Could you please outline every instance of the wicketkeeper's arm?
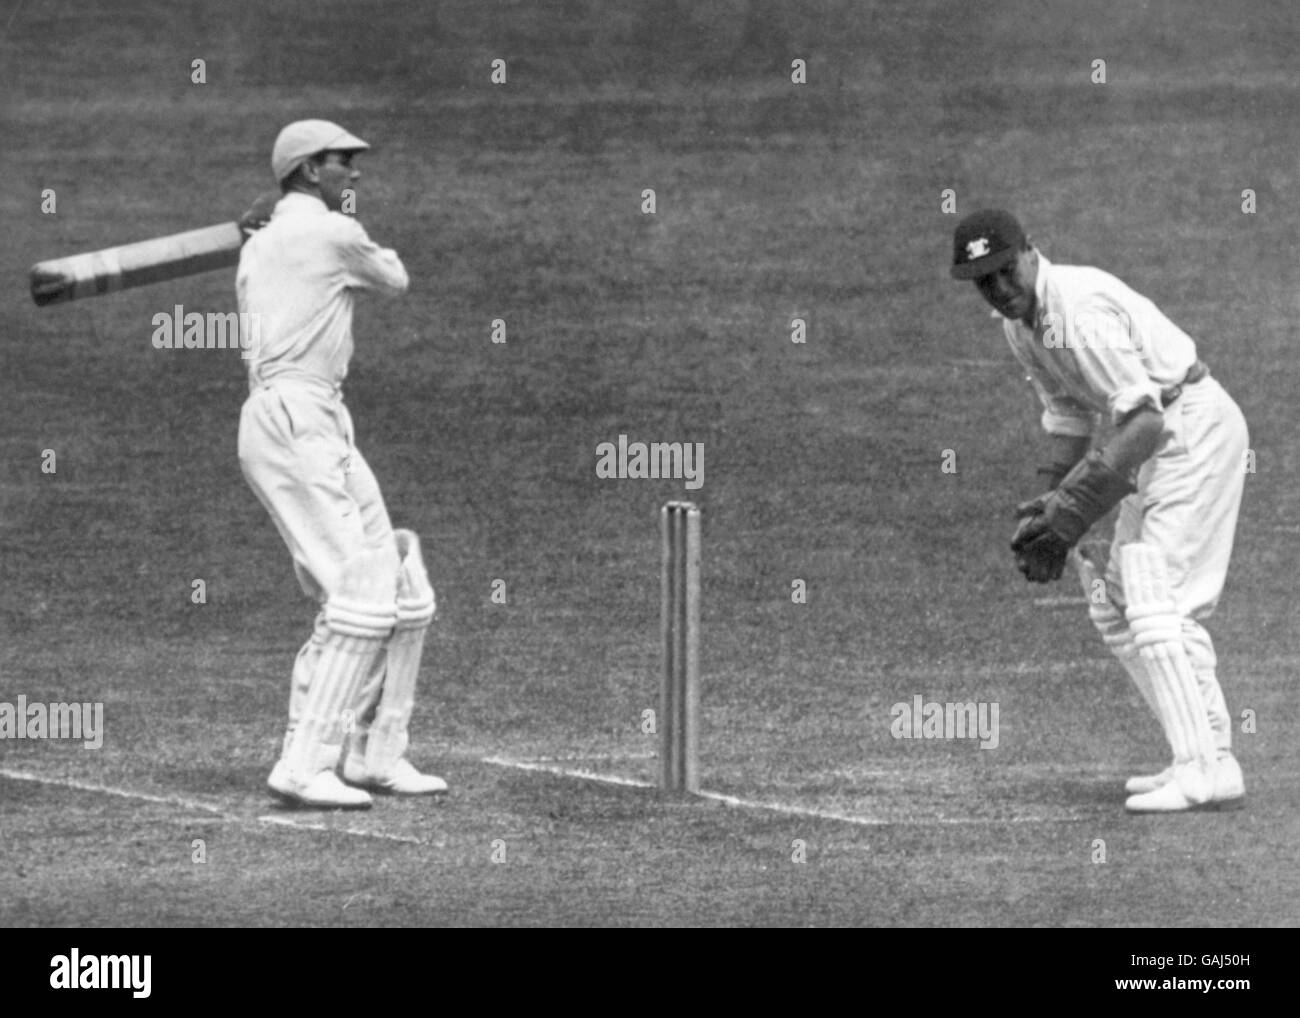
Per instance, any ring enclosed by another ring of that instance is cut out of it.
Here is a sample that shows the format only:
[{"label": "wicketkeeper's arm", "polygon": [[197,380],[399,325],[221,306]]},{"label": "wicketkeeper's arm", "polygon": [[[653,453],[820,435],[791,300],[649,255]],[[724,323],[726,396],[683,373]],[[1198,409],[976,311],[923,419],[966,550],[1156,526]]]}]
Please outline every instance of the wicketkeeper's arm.
[{"label": "wicketkeeper's arm", "polygon": [[1050,444],[1047,460],[1036,471],[1041,490],[1048,491],[1058,486],[1061,480],[1088,451],[1091,441],[1091,437],[1053,434],[1049,436]]},{"label": "wicketkeeper's arm", "polygon": [[1118,473],[1126,475],[1136,474],[1138,468],[1157,451],[1164,428],[1164,418],[1162,413],[1147,405],[1142,405],[1131,413],[1120,422],[1114,435],[1103,451],[1103,457],[1111,468]]},{"label": "wicketkeeper's arm", "polygon": [[1092,526],[1136,488],[1132,479],[1140,465],[1156,452],[1163,429],[1163,415],[1152,407],[1141,407],[1119,422],[1116,433],[1104,449],[1090,452],[1075,464],[1052,491],[1019,507],[1017,514],[1022,519],[1011,544],[1021,570],[1032,582],[1046,582],[1060,578],[1068,552]]},{"label": "wicketkeeper's arm", "polygon": [[1048,526],[1071,546],[1078,542],[1090,527],[1115,507],[1124,496],[1136,490],[1133,480],[1140,465],[1153,455],[1158,447],[1164,424],[1162,414],[1150,407],[1140,407],[1121,420],[1114,435],[1105,448],[1088,454],[1070,470],[1046,502],[1043,511]]}]

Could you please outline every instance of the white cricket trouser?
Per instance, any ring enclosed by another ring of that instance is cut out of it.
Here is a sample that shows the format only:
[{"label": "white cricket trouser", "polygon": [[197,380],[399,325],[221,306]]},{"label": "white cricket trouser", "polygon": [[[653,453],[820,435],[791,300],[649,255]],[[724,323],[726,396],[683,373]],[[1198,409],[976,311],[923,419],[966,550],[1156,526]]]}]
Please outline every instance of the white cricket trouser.
[{"label": "white cricket trouser", "polygon": [[1214,612],[1225,583],[1244,486],[1248,435],[1247,424],[1237,404],[1212,376],[1185,387],[1180,397],[1165,410],[1165,431],[1157,453],[1143,465],[1138,476],[1138,491],[1121,502],[1106,573],[1107,596],[1124,605],[1120,547],[1136,540],[1155,545],[1165,556],[1173,599],[1182,620],[1183,642],[1196,675],[1217,745],[1225,750],[1231,742],[1231,722],[1216,675],[1216,658],[1211,638],[1200,623]]},{"label": "white cricket trouser", "polygon": [[391,574],[396,577],[399,563],[391,521],[376,480],[364,457],[355,447],[351,418],[337,390],[324,384],[276,379],[255,388],[243,406],[239,435],[239,457],[244,476],[270,514],[293,557],[296,573],[304,592],[321,602],[339,593],[343,566],[360,552],[372,549],[391,553]]}]

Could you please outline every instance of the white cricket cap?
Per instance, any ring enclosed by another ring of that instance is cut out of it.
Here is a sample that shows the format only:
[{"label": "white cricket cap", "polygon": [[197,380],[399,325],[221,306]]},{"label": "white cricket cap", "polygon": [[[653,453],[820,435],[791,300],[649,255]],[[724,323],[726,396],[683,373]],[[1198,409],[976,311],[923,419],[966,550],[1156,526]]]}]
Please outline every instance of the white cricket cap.
[{"label": "white cricket cap", "polygon": [[272,170],[277,183],[281,182],[287,177],[308,157],[324,151],[362,151],[371,148],[368,144],[333,122],[313,119],[294,122],[283,128],[275,141],[271,160]]}]

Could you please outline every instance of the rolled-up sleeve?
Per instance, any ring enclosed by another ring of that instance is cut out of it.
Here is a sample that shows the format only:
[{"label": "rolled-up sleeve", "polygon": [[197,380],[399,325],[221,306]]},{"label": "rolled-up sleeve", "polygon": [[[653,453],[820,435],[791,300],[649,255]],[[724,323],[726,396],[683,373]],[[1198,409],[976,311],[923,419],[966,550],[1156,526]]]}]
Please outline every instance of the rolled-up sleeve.
[{"label": "rolled-up sleeve", "polygon": [[1158,412],[1162,410],[1160,386],[1150,377],[1140,355],[1148,339],[1142,322],[1104,300],[1081,306],[1073,316],[1068,341],[1073,345],[1079,369],[1092,389],[1106,394],[1108,416],[1113,425],[1139,407],[1147,404]]},{"label": "rolled-up sleeve", "polygon": [[405,293],[409,286],[409,276],[397,253],[392,249],[384,248],[372,241],[359,222],[345,217],[338,241],[338,252],[344,268],[347,287],[372,290],[391,296],[396,296]]}]

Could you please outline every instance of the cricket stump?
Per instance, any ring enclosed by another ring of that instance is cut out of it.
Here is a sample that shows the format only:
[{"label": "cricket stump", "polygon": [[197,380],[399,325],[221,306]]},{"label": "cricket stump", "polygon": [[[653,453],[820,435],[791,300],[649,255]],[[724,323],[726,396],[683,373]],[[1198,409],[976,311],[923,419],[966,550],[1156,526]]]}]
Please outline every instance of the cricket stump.
[{"label": "cricket stump", "polygon": [[659,724],[660,732],[661,787],[664,791],[694,793],[699,791],[697,755],[698,751],[700,592],[700,510],[693,503],[673,501],[664,506],[661,515],[662,553],[662,614],[663,676]]}]

